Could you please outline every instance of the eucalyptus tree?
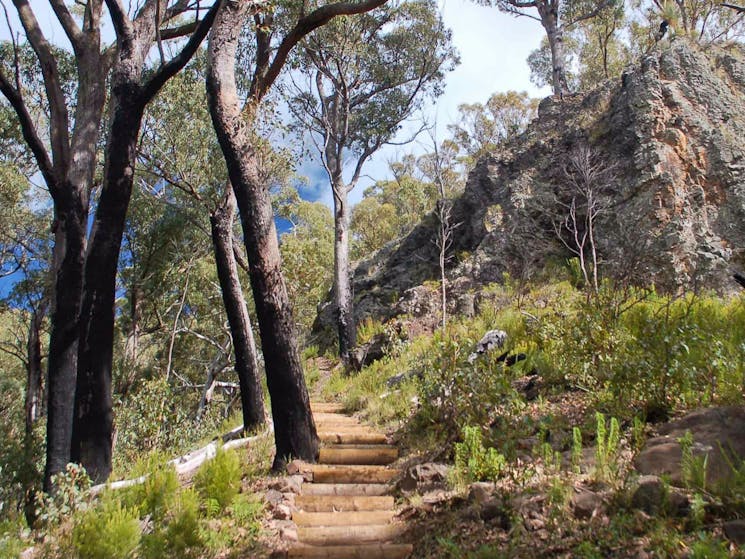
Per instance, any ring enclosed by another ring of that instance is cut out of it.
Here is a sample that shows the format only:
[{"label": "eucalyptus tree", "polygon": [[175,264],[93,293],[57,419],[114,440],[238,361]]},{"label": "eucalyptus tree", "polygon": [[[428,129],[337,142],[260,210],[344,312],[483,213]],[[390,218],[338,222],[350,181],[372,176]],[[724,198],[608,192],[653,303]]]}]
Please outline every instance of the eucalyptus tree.
[{"label": "eucalyptus tree", "polygon": [[538,99],[532,98],[525,92],[508,91],[503,93],[493,93],[485,104],[477,103],[459,105],[456,122],[448,126],[453,141],[458,148],[460,156],[468,169],[472,169],[480,157],[494,150],[501,144],[524,131],[530,123],[537,115]]},{"label": "eucalyptus tree", "polygon": [[540,22],[545,31],[551,56],[551,83],[555,95],[562,97],[570,91],[567,80],[566,55],[564,45],[564,39],[565,31],[578,23],[595,17],[604,10],[617,4],[623,0],[600,0],[596,1],[584,0],[479,0],[485,5],[495,5],[501,11],[517,16],[527,17]]},{"label": "eucalyptus tree", "polygon": [[[227,166],[229,178],[235,191],[248,258],[250,279],[256,308],[274,425],[276,452],[273,467],[281,468],[289,456],[315,461],[318,451],[318,441],[298,351],[292,312],[282,271],[276,228],[266,176],[262,171],[262,140],[256,129],[259,108],[287,63],[289,54],[305,36],[328,23],[336,16],[363,13],[384,4],[386,0],[359,0],[327,3],[316,7],[306,1],[271,4],[256,2],[224,2],[209,37],[207,90],[211,116]],[[244,29],[253,40],[254,49],[243,57],[247,69],[248,93],[243,104],[238,94],[235,68],[241,33]]]},{"label": "eucalyptus tree", "polygon": [[[348,197],[359,181],[365,163],[384,145],[393,141],[403,122],[412,116],[425,100],[435,98],[441,93],[445,74],[457,61],[451,38],[438,13],[436,4],[429,0],[418,0],[389,5],[361,16],[339,18],[305,40],[300,67],[308,83],[292,103],[293,112],[310,132],[329,180],[333,196],[335,234],[333,291],[335,300],[340,357],[346,362],[356,343],[356,329],[349,261],[350,239],[349,225],[351,212]],[[352,172],[344,177],[348,165]]]},{"label": "eucalyptus tree", "polygon": [[[50,0],[50,4],[72,53],[72,66],[77,77],[72,91],[65,91],[63,75],[69,52],[50,43],[29,0],[12,0],[24,32],[24,44],[13,43],[13,63],[0,69],[0,90],[12,107],[26,141],[53,201],[55,245],[53,262],[54,288],[48,369],[49,387],[45,489],[51,489],[51,477],[72,460],[81,462],[95,481],[105,480],[111,469],[112,418],[111,405],[111,371],[116,267],[133,177],[136,144],[143,109],[165,82],[186,64],[209,29],[217,9],[217,3],[205,14],[198,9],[192,19],[192,6],[187,0],[146,0],[129,11],[120,0],[105,0],[117,39],[115,45],[102,45],[103,0],[82,1],[82,16],[78,17],[63,0]],[[34,52],[43,84],[44,119],[37,121],[32,105],[37,93],[25,85],[18,55],[26,42]],[[110,86],[108,127],[102,186],[92,230],[88,239],[88,216],[96,168],[103,113],[107,95],[107,82]],[[191,35],[179,52],[166,62],[164,41]],[[158,43],[161,63],[152,69],[149,54]],[[47,132],[40,131],[40,123],[47,126]]]},{"label": "eucalyptus tree", "polygon": [[735,6],[716,0],[632,0],[631,5],[636,11],[641,13],[647,24],[636,29],[637,32],[645,30],[648,36],[658,34],[659,25],[663,20],[667,22],[671,34],[683,35],[705,46],[713,44],[742,39],[745,32],[745,10],[739,9]]},{"label": "eucalyptus tree", "polygon": [[[235,369],[239,380],[244,426],[245,430],[253,430],[266,422],[257,351],[250,319],[239,276],[233,231],[236,211],[235,198],[211,124],[204,91],[203,60],[198,60],[173,80],[150,107],[140,152],[144,160],[143,179],[148,182],[163,183],[165,188],[172,191],[173,202],[190,215],[191,221],[211,238],[220,290],[229,325],[235,359]],[[209,218],[209,226],[203,225],[205,216]]]}]

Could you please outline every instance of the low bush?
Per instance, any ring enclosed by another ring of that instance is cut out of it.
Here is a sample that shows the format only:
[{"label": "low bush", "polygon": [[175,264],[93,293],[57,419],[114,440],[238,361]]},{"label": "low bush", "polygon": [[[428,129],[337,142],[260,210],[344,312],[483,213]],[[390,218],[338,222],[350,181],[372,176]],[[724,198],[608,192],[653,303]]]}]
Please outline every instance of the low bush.
[{"label": "low bush", "polygon": [[79,559],[126,559],[132,556],[140,543],[141,530],[138,515],[135,509],[123,507],[119,500],[106,496],[97,507],[92,507],[83,513],[75,523],[73,530],[73,544]]},{"label": "low bush", "polygon": [[239,459],[236,451],[225,451],[218,447],[215,457],[201,466],[196,475],[194,481],[196,489],[206,504],[207,511],[213,515],[226,510],[231,504],[239,491],[242,473]]}]

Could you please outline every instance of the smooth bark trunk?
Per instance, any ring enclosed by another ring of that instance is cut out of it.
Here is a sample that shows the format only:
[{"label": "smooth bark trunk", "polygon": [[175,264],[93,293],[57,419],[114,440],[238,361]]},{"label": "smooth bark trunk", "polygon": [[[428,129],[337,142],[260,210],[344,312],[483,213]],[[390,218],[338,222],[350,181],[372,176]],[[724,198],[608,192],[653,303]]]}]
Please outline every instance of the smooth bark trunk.
[{"label": "smooth bark trunk", "polygon": [[538,9],[540,14],[541,22],[546,32],[552,59],[552,82],[554,93],[561,98],[569,92],[566,76],[566,64],[563,40],[563,31],[559,24],[559,18],[556,5],[542,7],[539,5]]},{"label": "smooth bark trunk", "polygon": [[215,252],[216,266],[224,304],[232,337],[235,357],[235,369],[239,380],[244,430],[250,431],[260,427],[265,421],[264,399],[261,384],[256,347],[251,324],[238,273],[238,269],[233,249],[233,225],[235,214],[235,199],[230,185],[221,205],[210,216],[212,239]]},{"label": "smooth bark trunk", "polygon": [[354,306],[349,257],[349,230],[350,214],[346,187],[339,176],[337,184],[333,185],[334,201],[335,234],[334,247],[334,291],[337,309],[337,324],[339,339],[339,350],[341,359],[347,364],[350,353],[356,344],[356,326],[354,316]]},{"label": "smooth bark trunk", "polygon": [[290,457],[316,461],[319,445],[296,341],[293,317],[283,276],[277,235],[268,187],[263,178],[254,140],[248,127],[255,123],[256,100],[242,112],[235,80],[235,59],[240,33],[250,8],[248,4],[227,2],[222,5],[209,37],[207,91],[210,111],[237,200],[248,258],[250,279],[256,308],[274,424],[276,451],[273,467],[280,470]]}]

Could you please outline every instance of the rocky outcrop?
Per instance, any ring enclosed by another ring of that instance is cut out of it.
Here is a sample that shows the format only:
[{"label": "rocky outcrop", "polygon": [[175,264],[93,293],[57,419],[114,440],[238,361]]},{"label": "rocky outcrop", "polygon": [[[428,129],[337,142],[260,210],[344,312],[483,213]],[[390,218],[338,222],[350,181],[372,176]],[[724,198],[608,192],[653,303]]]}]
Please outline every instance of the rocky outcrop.
[{"label": "rocky outcrop", "polygon": [[[529,276],[552,258],[562,259],[572,255],[557,237],[554,225],[566,217],[566,194],[572,188],[566,170],[579,148],[587,148],[603,171],[594,188],[602,209],[596,220],[596,238],[603,276],[613,276],[671,291],[702,286],[724,291],[735,290],[729,270],[745,265],[745,101],[745,56],[740,48],[703,51],[681,39],[664,48],[656,48],[617,80],[609,81],[589,93],[566,98],[561,102],[548,98],[540,102],[539,115],[526,132],[498,152],[482,159],[469,177],[464,193],[453,203],[453,222],[461,223],[455,232],[451,277],[454,311],[463,297],[470,297],[469,305],[478,304],[478,287],[502,280],[504,271],[518,277]],[[357,267],[354,278],[358,317],[399,315],[397,301],[408,294],[417,295],[416,309],[433,305],[412,289],[438,277],[433,216],[427,216],[407,237],[389,245]]]},{"label": "rocky outcrop", "polygon": [[705,469],[707,487],[714,487],[728,482],[742,466],[745,455],[745,406],[730,406],[719,408],[708,408],[695,411],[681,418],[662,425],[657,436],[649,440],[635,460],[635,468],[643,475],[667,476],[673,484],[684,485],[683,473],[684,467],[680,439],[689,433],[692,438],[691,455],[694,459],[699,459],[701,464]]}]

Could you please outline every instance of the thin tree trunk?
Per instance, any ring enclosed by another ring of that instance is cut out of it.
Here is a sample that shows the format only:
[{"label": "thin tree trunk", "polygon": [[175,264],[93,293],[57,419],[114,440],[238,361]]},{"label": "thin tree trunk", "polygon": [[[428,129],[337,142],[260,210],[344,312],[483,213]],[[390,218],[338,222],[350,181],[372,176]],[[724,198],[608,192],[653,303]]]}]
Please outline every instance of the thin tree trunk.
[{"label": "thin tree trunk", "polygon": [[242,112],[237,93],[235,77],[235,58],[241,30],[250,5],[227,2],[222,5],[210,35],[208,54],[207,92],[210,111],[237,200],[249,264],[251,284],[255,302],[275,431],[276,452],[273,467],[280,470],[291,456],[315,462],[318,454],[318,439],[310,408],[309,398],[298,351],[291,308],[282,272],[278,240],[268,188],[263,179],[258,154],[248,126],[254,126],[257,100]]},{"label": "thin tree trunk", "polygon": [[559,25],[557,9],[554,5],[544,8],[539,8],[541,22],[546,32],[552,59],[552,82],[554,93],[561,98],[568,93],[568,86],[566,76],[566,62],[563,41],[563,31]]},{"label": "thin tree trunk", "polygon": [[337,323],[339,338],[339,351],[341,359],[347,364],[349,358],[349,354],[356,344],[356,326],[354,316],[354,305],[352,287],[350,275],[349,248],[349,229],[350,215],[347,190],[340,176],[332,186],[334,197],[335,236],[334,243],[334,291],[337,309]]},{"label": "thin tree trunk", "polygon": [[24,514],[29,525],[33,525],[36,519],[36,504],[34,496],[34,477],[36,457],[34,455],[34,425],[42,414],[43,392],[42,375],[41,327],[46,311],[46,304],[44,301],[33,313],[30,320],[27,344],[27,359],[26,363],[27,377],[25,400],[24,466],[23,470],[20,474],[22,487],[24,494]]},{"label": "thin tree trunk", "polygon": [[231,187],[228,183],[226,187],[226,194],[221,204],[210,217],[212,238],[215,254],[216,266],[224,304],[232,337],[235,356],[235,369],[238,376],[240,388],[244,430],[251,431],[263,425],[265,418],[264,403],[256,348],[251,324],[238,273],[238,269],[233,249],[233,226],[236,202]]}]

